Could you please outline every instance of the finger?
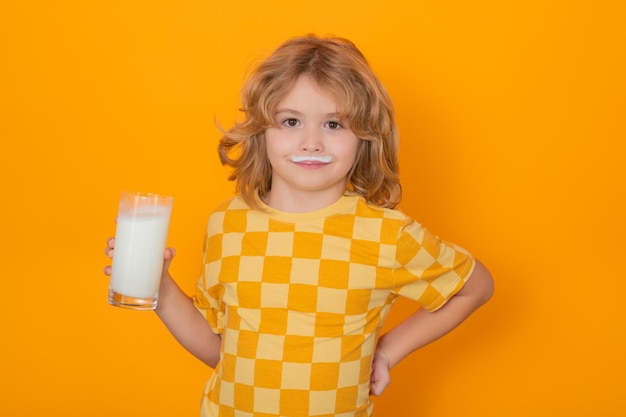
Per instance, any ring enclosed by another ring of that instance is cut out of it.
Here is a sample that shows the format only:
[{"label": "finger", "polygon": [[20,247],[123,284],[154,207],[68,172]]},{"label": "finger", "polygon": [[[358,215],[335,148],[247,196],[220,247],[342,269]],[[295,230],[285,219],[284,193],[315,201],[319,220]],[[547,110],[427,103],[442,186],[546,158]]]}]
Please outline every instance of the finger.
[{"label": "finger", "polygon": [[384,390],[384,388],[380,382],[372,382],[370,385],[370,394],[374,396],[380,396]]},{"label": "finger", "polygon": [[110,276],[111,274],[111,266],[107,266],[105,267],[104,268],[104,273],[105,275]]},{"label": "finger", "polygon": [[164,251],[164,257],[163,272],[166,273],[169,269],[171,262],[174,257],[176,253],[174,248],[166,248]]},{"label": "finger", "polygon": [[166,248],[164,252],[164,259],[168,260],[172,261],[171,260],[176,254],[176,252],[174,248],[170,247],[168,248]]},{"label": "finger", "polygon": [[110,238],[108,239],[107,240],[107,246],[104,250],[105,255],[110,258],[112,258],[113,254],[113,249],[115,245],[115,238]]}]

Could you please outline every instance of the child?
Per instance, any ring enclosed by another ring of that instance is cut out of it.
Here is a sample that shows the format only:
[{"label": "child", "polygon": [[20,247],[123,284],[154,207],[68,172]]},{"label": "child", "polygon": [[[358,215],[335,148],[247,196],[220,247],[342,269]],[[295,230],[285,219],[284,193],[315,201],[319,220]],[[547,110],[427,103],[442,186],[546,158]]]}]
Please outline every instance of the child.
[{"label": "child", "polygon": [[[225,132],[219,144],[220,161],[233,169],[230,179],[236,182],[237,196],[219,206],[210,216],[205,244],[204,267],[193,300],[185,296],[167,271],[175,251],[166,248],[157,314],[184,348],[215,369],[207,384],[202,405],[202,416],[372,416],[371,395],[380,395],[390,383],[389,371],[405,356],[452,330],[492,295],[493,285],[489,272],[463,249],[441,240],[395,208],[402,194],[398,178],[398,138],[391,100],[358,49],[351,42],[338,38],[319,38],[312,35],[288,40],[254,71],[244,87],[242,97],[244,120]],[[385,335],[379,333],[389,309],[399,295],[415,300],[423,307]],[[106,254],[113,256],[114,239],[110,239]]]}]

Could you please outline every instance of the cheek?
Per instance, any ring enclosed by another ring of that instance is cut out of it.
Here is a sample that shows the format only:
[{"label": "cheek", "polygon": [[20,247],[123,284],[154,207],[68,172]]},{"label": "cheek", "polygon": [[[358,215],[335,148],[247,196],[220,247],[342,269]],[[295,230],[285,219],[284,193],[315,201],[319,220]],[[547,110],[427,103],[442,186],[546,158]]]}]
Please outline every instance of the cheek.
[{"label": "cheek", "polygon": [[354,163],[356,160],[359,152],[360,146],[360,140],[353,136],[346,139],[343,153],[345,157],[350,159]]},{"label": "cheek", "polygon": [[270,131],[269,128],[265,135],[266,143],[265,141],[266,150],[268,157],[272,158],[273,155],[277,155],[282,153],[286,150],[288,142],[283,138],[279,132],[275,131]]},{"label": "cheek", "polygon": [[355,166],[362,155],[366,150],[362,140],[358,139],[351,153],[351,163],[350,170]]}]

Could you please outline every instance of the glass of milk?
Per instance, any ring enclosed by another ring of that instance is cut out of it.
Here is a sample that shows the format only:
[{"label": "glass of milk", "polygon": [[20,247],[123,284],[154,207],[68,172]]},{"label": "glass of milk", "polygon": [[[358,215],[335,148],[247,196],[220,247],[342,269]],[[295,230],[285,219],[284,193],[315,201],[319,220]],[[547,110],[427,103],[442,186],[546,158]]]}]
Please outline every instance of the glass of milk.
[{"label": "glass of milk", "polygon": [[114,249],[108,299],[109,304],[137,310],[152,310],[156,308],[159,288],[164,259],[164,255],[173,201],[172,197],[148,193],[132,192],[122,192],[119,205]]}]

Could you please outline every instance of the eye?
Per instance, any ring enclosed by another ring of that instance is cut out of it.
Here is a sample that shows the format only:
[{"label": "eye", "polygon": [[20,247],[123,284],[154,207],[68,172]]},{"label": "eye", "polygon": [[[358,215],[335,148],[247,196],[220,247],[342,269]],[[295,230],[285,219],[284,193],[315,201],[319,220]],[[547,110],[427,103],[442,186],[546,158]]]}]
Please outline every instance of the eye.
[{"label": "eye", "polygon": [[326,124],[329,129],[336,130],[342,128],[342,126],[339,122],[335,121],[330,121]]},{"label": "eye", "polygon": [[284,120],[283,120],[281,124],[288,127],[294,127],[298,126],[299,122],[297,119],[293,118],[288,118]]}]

